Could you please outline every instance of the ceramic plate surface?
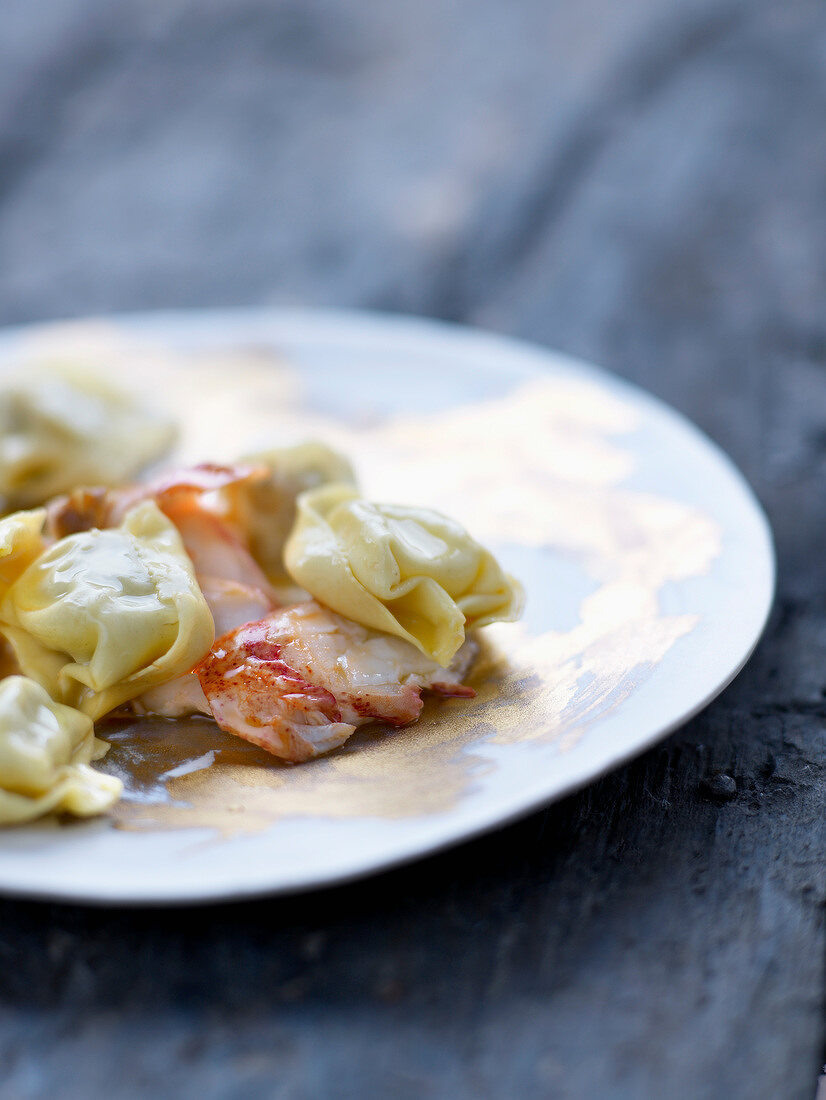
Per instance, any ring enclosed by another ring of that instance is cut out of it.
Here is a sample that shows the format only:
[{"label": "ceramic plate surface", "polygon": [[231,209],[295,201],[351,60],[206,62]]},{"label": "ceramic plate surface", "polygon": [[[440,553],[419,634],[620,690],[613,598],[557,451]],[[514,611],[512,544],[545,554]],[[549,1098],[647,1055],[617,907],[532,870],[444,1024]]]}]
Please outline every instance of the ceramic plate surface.
[{"label": "ceramic plate surface", "polygon": [[182,420],[181,458],[227,460],[262,447],[319,436],[352,456],[369,498],[430,505],[459,519],[524,582],[528,602],[522,623],[491,627],[474,675],[476,699],[429,702],[420,722],[407,730],[361,730],[341,751],[298,767],[283,766],[203,720],[115,726],[105,768],[124,777],[127,794],[110,818],[61,826],[51,820],[1,833],[0,892],[99,903],[179,903],[292,891],[346,880],[422,855],[494,827],[570,792],[651,745],[706,705],[742,667],[764,627],[773,594],[773,557],[768,526],[747,485],[725,456],[685,420],[643,393],[589,366],[547,351],[488,335],[434,323],[354,314],[266,311],[143,315],[8,331],[0,341],[0,360],[5,366],[44,358],[81,359],[151,393]]}]

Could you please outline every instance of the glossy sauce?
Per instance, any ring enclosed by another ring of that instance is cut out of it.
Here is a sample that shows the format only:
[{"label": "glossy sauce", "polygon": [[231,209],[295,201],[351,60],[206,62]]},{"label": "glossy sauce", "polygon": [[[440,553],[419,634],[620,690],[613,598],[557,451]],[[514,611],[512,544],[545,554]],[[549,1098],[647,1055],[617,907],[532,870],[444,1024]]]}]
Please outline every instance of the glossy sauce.
[{"label": "glossy sauce", "polygon": [[138,803],[172,803],[176,801],[168,787],[169,781],[217,765],[256,767],[280,769],[286,767],[273,756],[247,742],[222,732],[213,720],[203,717],[172,719],[145,717],[136,719],[113,719],[97,722],[96,729],[98,736],[110,743],[110,750],[98,766],[102,770],[119,778],[124,784],[123,801]]}]

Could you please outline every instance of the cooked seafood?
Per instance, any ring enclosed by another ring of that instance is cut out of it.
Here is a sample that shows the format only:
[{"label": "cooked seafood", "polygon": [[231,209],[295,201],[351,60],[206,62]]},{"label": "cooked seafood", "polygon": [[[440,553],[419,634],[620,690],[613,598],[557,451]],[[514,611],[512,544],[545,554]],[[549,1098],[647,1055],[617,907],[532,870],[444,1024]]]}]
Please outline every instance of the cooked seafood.
[{"label": "cooked seafood", "polygon": [[195,670],[212,714],[222,728],[260,746],[283,759],[298,763],[342,745],[358,726],[377,719],[398,726],[416,721],[421,711],[423,689],[447,696],[472,697],[475,691],[462,683],[476,652],[475,642],[467,640],[447,670],[405,641],[354,623],[312,601],[277,611],[260,621],[247,624],[221,637]]},{"label": "cooked seafood", "polygon": [[[213,577],[199,578],[202,591],[213,616],[216,634],[225,634],[244,624],[259,620],[272,611],[275,605],[270,595],[262,590],[236,582]],[[195,673],[189,672],[149,690],[133,701],[133,709],[140,714],[149,714],[174,718],[196,713],[212,714]]]}]

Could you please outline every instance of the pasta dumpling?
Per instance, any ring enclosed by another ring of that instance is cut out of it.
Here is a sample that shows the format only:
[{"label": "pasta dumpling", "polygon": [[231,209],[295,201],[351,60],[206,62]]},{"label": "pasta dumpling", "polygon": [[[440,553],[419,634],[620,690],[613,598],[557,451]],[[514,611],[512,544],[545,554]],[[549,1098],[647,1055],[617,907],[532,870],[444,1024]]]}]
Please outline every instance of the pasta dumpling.
[{"label": "pasta dumpling", "polygon": [[105,530],[91,529],[60,539],[26,566],[9,587],[0,603],[0,627],[10,642],[22,672],[40,683],[54,699],[77,708],[94,720],[150,688],[188,672],[208,651],[214,638],[213,620],[177,530],[153,501],[146,501],[128,513],[120,527]]},{"label": "pasta dumpling", "polygon": [[369,503],[347,486],[331,485],[304,493],[298,500],[298,517],[285,549],[286,568],[293,580],[334,611],[361,624],[404,638],[446,668],[464,641],[466,629],[519,617],[523,599],[521,586],[504,572],[491,554],[478,544],[459,524],[438,513],[422,508]]},{"label": "pasta dumpling", "polygon": [[228,490],[231,500],[231,511],[247,542],[254,558],[272,581],[283,581],[286,577],[283,559],[284,546],[296,517],[296,500],[300,493],[333,482],[356,486],[355,472],[347,458],[321,442],[311,441],[245,456],[243,461],[249,465],[267,468],[269,475],[260,479],[252,479]]},{"label": "pasta dumpling", "polygon": [[0,519],[0,597],[4,594],[21,573],[43,552],[46,544],[42,534],[46,517],[46,509],[35,509],[13,513]]},{"label": "pasta dumpling", "polygon": [[50,812],[69,812],[79,816],[95,815],[109,809],[121,794],[122,784],[117,778],[94,771],[88,764],[106,753],[107,746],[95,738],[91,719],[78,711],[53,701],[41,684],[21,676],[12,676],[0,681],[0,825],[10,825],[32,820]]},{"label": "pasta dumpling", "polygon": [[116,485],[125,481],[166,452],[177,434],[172,422],[145,409],[133,397],[96,376],[76,369],[40,368],[0,386],[0,510],[5,512],[41,504],[51,497],[81,485]]}]

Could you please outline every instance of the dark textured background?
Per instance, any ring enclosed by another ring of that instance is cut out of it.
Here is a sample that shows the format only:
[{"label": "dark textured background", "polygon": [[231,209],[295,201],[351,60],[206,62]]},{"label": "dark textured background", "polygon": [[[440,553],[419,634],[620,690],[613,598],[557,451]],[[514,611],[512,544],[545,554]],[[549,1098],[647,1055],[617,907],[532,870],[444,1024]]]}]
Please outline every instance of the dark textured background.
[{"label": "dark textured background", "polygon": [[[49,0],[0,3],[0,321],[143,307],[276,302],[362,306],[428,313],[517,333],[596,360],[674,403],[731,452],[754,485],[775,524],[780,566],[779,598],[768,635],[745,674],[703,715],[660,747],[586,791],[495,835],[409,869],[306,898],[191,911],[132,913],[14,903],[0,904],[0,1097],[397,1098],[811,1098],[824,1048],[824,878],[826,761],[826,8],[821,0],[358,0]],[[702,781],[720,770],[736,780],[736,798],[716,801]]]}]

